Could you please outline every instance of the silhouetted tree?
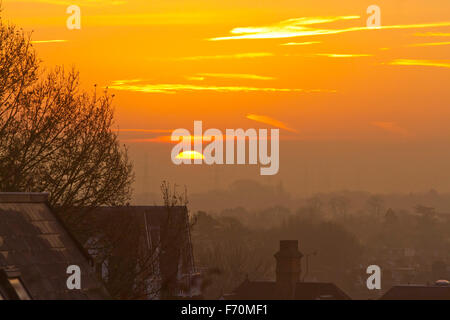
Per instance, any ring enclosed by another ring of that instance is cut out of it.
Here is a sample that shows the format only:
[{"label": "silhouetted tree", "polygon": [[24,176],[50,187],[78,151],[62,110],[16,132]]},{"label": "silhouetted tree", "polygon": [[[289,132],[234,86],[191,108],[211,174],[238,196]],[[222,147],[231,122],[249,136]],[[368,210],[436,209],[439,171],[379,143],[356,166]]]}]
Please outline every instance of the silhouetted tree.
[{"label": "silhouetted tree", "polygon": [[76,207],[93,207],[104,205],[125,204],[131,197],[132,167],[128,158],[126,148],[119,145],[117,134],[112,128],[114,124],[113,117],[112,96],[105,91],[100,96],[95,92],[89,94],[80,89],[78,72],[73,71],[65,72],[63,68],[57,68],[49,72],[42,71],[30,41],[23,32],[14,27],[0,24],[0,190],[22,192],[50,192],[49,202],[71,227],[80,223],[70,209]]}]

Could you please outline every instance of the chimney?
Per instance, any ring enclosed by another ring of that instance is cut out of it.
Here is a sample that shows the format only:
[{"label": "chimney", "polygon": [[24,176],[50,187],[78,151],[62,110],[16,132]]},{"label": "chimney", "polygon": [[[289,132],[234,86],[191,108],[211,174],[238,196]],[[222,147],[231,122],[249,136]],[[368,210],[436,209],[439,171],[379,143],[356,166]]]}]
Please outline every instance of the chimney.
[{"label": "chimney", "polygon": [[298,249],[298,240],[280,240],[280,250],[274,255],[276,260],[276,281],[278,289],[280,294],[290,299],[294,298],[296,283],[300,281],[301,267],[301,258],[303,257],[302,253]]}]

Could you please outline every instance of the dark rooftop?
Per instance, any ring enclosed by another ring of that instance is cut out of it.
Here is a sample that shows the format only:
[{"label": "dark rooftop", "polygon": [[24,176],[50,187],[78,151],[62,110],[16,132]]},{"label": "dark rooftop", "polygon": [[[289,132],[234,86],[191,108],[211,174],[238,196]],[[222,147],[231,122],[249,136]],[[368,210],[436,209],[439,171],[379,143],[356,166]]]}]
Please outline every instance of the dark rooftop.
[{"label": "dark rooftop", "polygon": [[[3,276],[3,281],[9,275],[18,278],[32,299],[101,299],[109,297],[107,293],[96,277],[87,257],[82,251],[79,246],[57,217],[47,205],[48,194],[42,193],[0,193],[0,272]],[[81,289],[68,290],[66,283],[69,276],[66,272],[69,265],[78,265],[81,270]]]},{"label": "dark rooftop", "polygon": [[422,285],[403,285],[401,286],[395,286],[388,290],[380,299],[383,300],[450,300],[450,286],[444,286],[432,285],[428,286]]},{"label": "dark rooftop", "polygon": [[[283,300],[287,299],[277,290],[277,283],[273,281],[255,281],[245,280],[232,294],[225,296],[226,299],[235,300]],[[296,282],[295,291],[293,296],[293,300],[350,300],[350,297],[344,292],[332,283],[306,282]]]},{"label": "dark rooftop", "polygon": [[27,193],[13,192],[0,192],[0,203],[43,203],[47,202],[48,198],[48,193],[37,193],[31,192]]}]

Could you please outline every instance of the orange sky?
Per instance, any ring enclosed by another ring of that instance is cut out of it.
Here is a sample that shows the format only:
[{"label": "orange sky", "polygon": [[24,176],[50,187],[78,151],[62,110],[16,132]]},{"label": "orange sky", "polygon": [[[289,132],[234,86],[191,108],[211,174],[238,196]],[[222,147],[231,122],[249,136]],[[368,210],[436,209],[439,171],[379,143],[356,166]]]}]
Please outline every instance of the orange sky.
[{"label": "orange sky", "polygon": [[[170,161],[170,147],[152,141],[165,131],[181,127],[192,130],[193,120],[201,120],[207,128],[271,127],[264,119],[272,119],[281,130],[282,148],[279,178],[300,193],[340,188],[358,188],[380,191],[404,191],[434,187],[450,190],[450,183],[441,175],[449,169],[450,107],[450,4],[448,0],[403,0],[375,1],[381,9],[381,29],[366,30],[366,9],[374,1],[294,0],[267,1],[261,0],[202,1],[188,0],[159,1],[139,0],[3,0],[3,17],[33,32],[34,44],[46,67],[59,64],[80,69],[83,84],[88,88],[95,84],[109,86],[116,97],[117,123],[123,131],[119,134],[130,147],[136,162],[137,176],[148,172],[154,190],[164,176],[185,184],[199,175],[205,178],[192,183],[192,190],[203,190],[212,174],[192,168],[174,169]],[[67,30],[65,9],[72,4],[80,5],[82,15],[82,30]],[[305,178],[305,170],[316,177],[306,186],[298,186]],[[226,175],[230,180],[242,176],[240,168]],[[244,177],[257,179],[257,170],[251,169]],[[139,178],[136,187],[142,189],[145,181]],[[146,164],[147,158],[153,159],[150,167]]]}]

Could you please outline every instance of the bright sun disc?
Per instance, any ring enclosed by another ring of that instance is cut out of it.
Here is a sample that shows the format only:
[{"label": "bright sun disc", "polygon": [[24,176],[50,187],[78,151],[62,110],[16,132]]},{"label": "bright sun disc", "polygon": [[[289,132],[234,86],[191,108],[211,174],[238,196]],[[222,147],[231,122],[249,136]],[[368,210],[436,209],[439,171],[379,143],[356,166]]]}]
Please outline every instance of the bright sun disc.
[{"label": "bright sun disc", "polygon": [[204,156],[200,153],[196,151],[184,151],[180,153],[175,157],[178,159],[204,159]]}]

